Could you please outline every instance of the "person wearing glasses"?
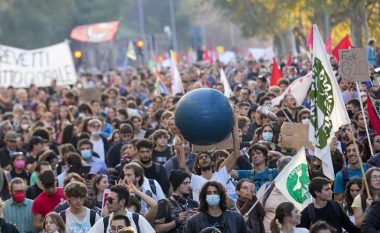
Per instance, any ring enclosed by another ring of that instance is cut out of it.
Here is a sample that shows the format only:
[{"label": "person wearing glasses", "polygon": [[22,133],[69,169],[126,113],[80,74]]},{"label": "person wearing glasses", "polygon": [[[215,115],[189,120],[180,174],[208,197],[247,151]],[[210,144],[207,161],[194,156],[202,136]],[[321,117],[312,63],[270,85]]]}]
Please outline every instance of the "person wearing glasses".
[{"label": "person wearing glasses", "polygon": [[36,232],[33,225],[33,219],[31,213],[32,206],[33,200],[26,198],[26,183],[20,178],[18,177],[13,179],[10,183],[10,189],[12,198],[5,201],[5,206],[3,210],[4,218],[5,221],[14,223],[19,231],[25,233],[32,233]]},{"label": "person wearing glasses", "polygon": [[371,167],[373,168],[369,168],[365,175],[365,177],[368,183],[369,192],[371,196],[368,196],[366,186],[364,185],[362,189],[362,192],[360,193],[355,197],[351,207],[352,207],[353,211],[354,211],[355,221],[356,226],[360,227],[362,225],[363,221],[367,215],[371,206],[372,202],[378,199],[379,199],[380,193],[380,168],[376,167]]},{"label": "person wearing glasses", "polygon": [[246,214],[255,203],[256,205],[252,211],[248,215],[247,224],[250,229],[254,232],[265,232],[263,223],[263,219],[265,215],[265,210],[260,202],[256,203],[258,199],[255,192],[255,186],[250,180],[246,179],[240,179],[236,186],[236,192],[238,195],[237,203],[236,204],[239,211],[242,215]]},{"label": "person wearing glasses", "polygon": [[121,215],[127,216],[130,222],[132,227],[136,230],[137,233],[155,233],[154,229],[144,217],[136,213],[128,211],[127,207],[130,194],[127,188],[123,185],[115,185],[110,188],[110,192],[107,197],[107,202],[106,203],[108,210],[111,214],[108,216],[102,218],[96,222],[94,226],[90,229],[89,233],[100,233],[104,232],[107,233],[111,232],[111,226],[110,224],[114,216]]},{"label": "person wearing glasses", "polygon": [[201,190],[199,196],[199,212],[188,219],[185,229],[185,233],[199,233],[204,229],[208,227],[214,227],[218,229],[224,233],[228,232],[241,233],[246,233],[251,232],[240,213],[233,211],[227,210],[227,196],[225,188],[219,183],[215,181],[209,181],[204,184]]}]

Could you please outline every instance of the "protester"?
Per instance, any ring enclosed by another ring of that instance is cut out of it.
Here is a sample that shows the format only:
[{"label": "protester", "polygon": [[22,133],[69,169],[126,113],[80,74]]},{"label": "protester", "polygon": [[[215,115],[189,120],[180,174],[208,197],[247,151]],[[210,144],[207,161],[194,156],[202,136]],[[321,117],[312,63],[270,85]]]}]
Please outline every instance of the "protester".
[{"label": "protester", "polygon": [[353,202],[357,195],[358,196],[359,195],[362,189],[363,182],[362,179],[358,178],[357,179],[353,179],[348,182],[346,186],[344,198],[343,203],[343,209],[349,217],[352,223],[353,222],[355,225],[355,218],[354,211],[352,207]]},{"label": "protester", "polygon": [[[355,198],[351,206],[354,212],[356,226],[360,227],[362,224],[365,217],[368,212],[373,201],[377,200],[380,196],[380,168],[374,167],[369,169],[368,169],[365,175],[366,181],[367,183],[368,181],[368,190],[366,185],[363,185],[362,191]],[[368,192],[369,192],[370,196],[368,196]]]},{"label": "protester", "polygon": [[192,214],[197,213],[195,209],[199,206],[197,202],[189,198],[191,191],[190,179],[191,179],[190,175],[180,170],[173,170],[170,175],[169,180],[173,188],[174,194],[170,197],[159,201],[158,212],[156,218],[155,224],[155,228],[156,232],[168,232],[173,233],[180,232],[184,232],[187,220]]},{"label": "protester", "polygon": [[203,186],[200,192],[199,197],[200,206],[199,207],[199,212],[188,219],[185,232],[188,233],[198,233],[203,229],[207,227],[215,227],[223,232],[236,232],[241,233],[250,232],[250,231],[243,218],[238,212],[231,211],[227,210],[227,199],[226,192],[223,186],[219,183],[215,181],[207,181]]},{"label": "protester", "polygon": [[147,220],[142,216],[136,213],[129,212],[127,209],[128,200],[130,195],[127,188],[121,185],[111,186],[110,191],[107,197],[107,203],[106,203],[108,210],[111,214],[108,216],[102,218],[96,222],[89,232],[89,233],[110,232],[111,227],[110,224],[110,219],[112,222],[113,216],[120,215],[127,216],[130,222],[132,227],[139,233],[151,233],[155,232],[154,230]]},{"label": "protester", "polygon": [[311,225],[319,220],[324,220],[329,224],[336,229],[336,232],[342,232],[342,228],[349,232],[355,233],[356,232],[360,232],[360,229],[353,224],[348,217],[343,211],[340,206],[336,201],[332,200],[332,196],[331,183],[328,179],[319,177],[314,177],[310,182],[309,187],[309,191],[313,198],[314,198],[313,203],[309,204],[302,212],[300,227],[310,229]]},{"label": "protester", "polygon": [[61,216],[58,214],[54,212],[50,212],[52,213],[47,214],[44,219],[43,226],[44,233],[64,233],[68,232],[66,230],[65,224]]},{"label": "protester", "polygon": [[5,222],[10,222],[14,224],[19,232],[31,232],[29,233],[35,232],[33,222],[33,218],[31,214],[32,205],[33,201],[27,198],[25,194],[26,188],[25,182],[20,178],[14,178],[10,183],[10,189],[12,197],[4,202],[5,206],[3,208],[3,214]]},{"label": "protester", "polygon": [[69,205],[68,209],[64,210],[59,213],[65,223],[66,228],[68,232],[88,232],[95,223],[100,217],[97,215],[96,211],[88,209],[88,208],[83,206],[85,198],[87,197],[87,190],[86,186],[82,183],[75,181],[68,184],[64,189],[65,195],[68,201]]},{"label": "protester", "polygon": [[272,221],[270,225],[271,232],[274,233],[281,233],[279,232],[288,233],[307,233],[308,231],[307,229],[303,228],[296,228],[295,226],[299,224],[300,224],[301,219],[301,215],[298,209],[292,203],[288,202],[283,202],[276,208],[276,212],[275,217]]}]

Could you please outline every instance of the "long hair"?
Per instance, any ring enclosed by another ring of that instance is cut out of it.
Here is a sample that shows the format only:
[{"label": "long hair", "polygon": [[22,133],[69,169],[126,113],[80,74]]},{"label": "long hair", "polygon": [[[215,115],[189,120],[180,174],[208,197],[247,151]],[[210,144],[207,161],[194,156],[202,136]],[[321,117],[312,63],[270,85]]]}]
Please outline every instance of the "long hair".
[{"label": "long hair", "polygon": [[345,195],[344,203],[343,207],[344,211],[348,212],[348,214],[352,216],[354,214],[353,210],[351,206],[353,202],[354,198],[354,197],[351,196],[350,190],[351,186],[355,184],[358,185],[358,186],[361,191],[363,182],[361,178],[357,178],[350,180],[347,184],[345,188]]},{"label": "long hair", "polygon": [[280,233],[280,229],[282,224],[283,224],[285,217],[291,216],[292,213],[291,213],[295,207],[293,203],[289,202],[284,202],[277,206],[277,207],[275,211],[275,216],[273,220],[271,221],[270,225],[270,229],[272,233]]},{"label": "long hair", "polygon": [[[372,167],[368,169],[365,175],[367,182],[368,182],[369,192],[372,198],[374,196],[375,192],[375,191],[371,185],[372,175],[374,171],[376,171],[380,172],[380,168],[376,167]],[[366,185],[362,185],[361,198],[362,203],[366,203],[366,199],[368,198]],[[369,208],[369,206],[366,207]],[[364,209],[363,210],[364,212]]]},{"label": "long hair", "polygon": [[220,197],[220,202],[219,206],[222,211],[228,210],[227,209],[227,197],[225,188],[219,182],[213,181],[209,181],[205,183],[200,192],[199,196],[199,200],[200,204],[199,207],[199,211],[205,213],[208,211],[209,206],[206,200],[207,192],[208,187],[211,186],[215,187],[217,190]]},{"label": "long hair", "polygon": [[97,186],[103,178],[107,178],[108,180],[108,176],[104,174],[99,174],[95,176],[92,181],[92,188],[94,192],[94,193],[96,197],[99,193],[99,191],[97,187]]},{"label": "long hair", "polygon": [[[196,158],[196,160],[193,167],[193,172],[197,175],[201,175],[201,168],[199,166],[200,155],[207,154],[210,158],[212,161],[212,158],[210,154],[206,152],[203,152],[199,154]],[[212,167],[213,169],[213,166]]]},{"label": "long hair", "polygon": [[43,221],[43,229],[45,230],[46,220],[49,216],[53,222],[57,225],[59,229],[58,232],[61,233],[66,233],[66,229],[65,224],[62,218],[59,214],[54,212],[49,212],[45,217]]}]

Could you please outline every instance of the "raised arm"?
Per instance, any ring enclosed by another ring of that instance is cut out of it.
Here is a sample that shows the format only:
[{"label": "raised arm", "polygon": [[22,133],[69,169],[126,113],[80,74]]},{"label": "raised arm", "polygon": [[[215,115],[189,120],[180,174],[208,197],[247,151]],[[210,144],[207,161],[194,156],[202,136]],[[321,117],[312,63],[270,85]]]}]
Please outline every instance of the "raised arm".
[{"label": "raised arm", "polygon": [[[226,159],[222,164],[221,167],[226,166],[228,173],[232,173],[231,172],[236,162],[240,155],[240,146],[238,128],[236,123],[232,131],[233,145],[233,151]],[[236,117],[235,120],[236,122]]]},{"label": "raised arm", "polygon": [[182,135],[178,134],[177,133],[176,138],[175,148],[177,159],[178,157],[179,168],[184,171],[190,175],[192,175],[192,173],[191,171],[186,164],[186,158],[184,145],[185,141]]}]

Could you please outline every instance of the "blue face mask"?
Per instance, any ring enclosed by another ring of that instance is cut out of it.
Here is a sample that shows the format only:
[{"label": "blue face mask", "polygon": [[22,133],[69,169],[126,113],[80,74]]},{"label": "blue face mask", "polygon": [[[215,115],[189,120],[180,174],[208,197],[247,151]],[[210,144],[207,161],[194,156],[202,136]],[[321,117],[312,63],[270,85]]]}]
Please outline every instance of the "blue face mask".
[{"label": "blue face mask", "polygon": [[268,141],[268,142],[272,141],[273,137],[273,133],[271,132],[263,132],[262,136],[264,141]]},{"label": "blue face mask", "polygon": [[82,158],[86,160],[90,159],[92,155],[92,151],[90,150],[82,150],[81,153]]},{"label": "blue face mask", "polygon": [[101,136],[101,133],[103,132],[99,131],[95,131],[90,133],[94,136]]},{"label": "blue face mask", "polygon": [[209,206],[215,207],[219,205],[220,201],[220,196],[218,195],[206,195],[206,202],[207,202]]}]

